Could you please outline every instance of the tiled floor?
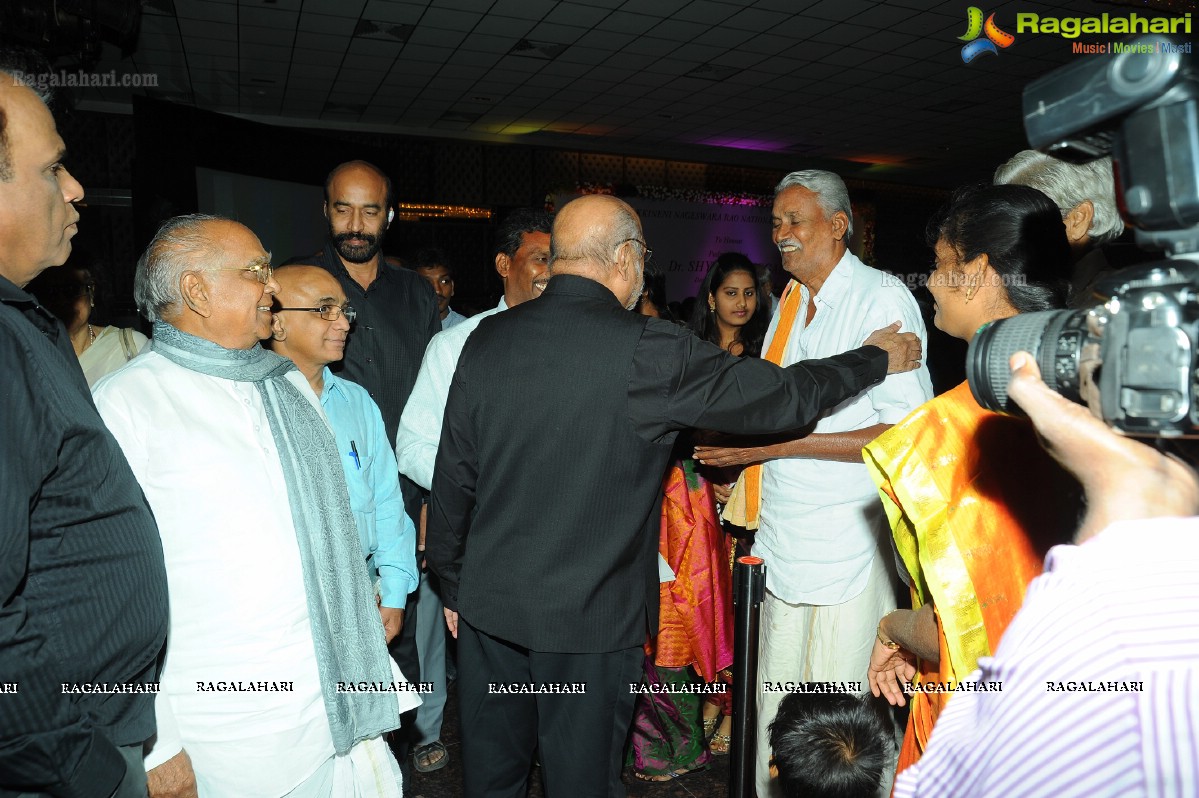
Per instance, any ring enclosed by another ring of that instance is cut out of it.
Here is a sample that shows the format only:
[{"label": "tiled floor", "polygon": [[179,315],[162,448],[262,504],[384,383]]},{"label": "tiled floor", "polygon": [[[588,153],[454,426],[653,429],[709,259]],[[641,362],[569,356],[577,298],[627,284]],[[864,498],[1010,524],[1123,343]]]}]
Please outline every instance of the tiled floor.
[{"label": "tiled floor", "polygon": [[[459,798],[463,795],[458,713],[455,688],[451,683],[441,738],[449,753],[449,763],[444,769],[426,774],[415,773],[412,794],[416,798]],[[724,798],[728,795],[729,757],[718,757],[709,770],[666,783],[643,783],[634,778],[629,770],[625,772],[624,778],[630,798],[649,796],[653,798]],[[542,798],[544,794],[541,787],[538,768],[534,768],[530,781],[529,798]]]}]

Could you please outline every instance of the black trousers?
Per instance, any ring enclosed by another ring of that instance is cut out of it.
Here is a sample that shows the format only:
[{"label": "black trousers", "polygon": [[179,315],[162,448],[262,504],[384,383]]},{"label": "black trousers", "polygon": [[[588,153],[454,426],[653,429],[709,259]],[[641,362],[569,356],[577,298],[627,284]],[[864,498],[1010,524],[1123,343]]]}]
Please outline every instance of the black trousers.
[{"label": "black trousers", "polygon": [[[458,695],[461,718],[462,754],[466,798],[524,798],[533,751],[538,748],[546,798],[623,798],[626,794],[620,777],[624,750],[636,698],[629,687],[638,683],[644,653],[640,646],[604,653],[569,654],[530,651],[474,629],[460,618],[458,640]],[[585,685],[585,693],[507,693],[496,689],[520,685]]]}]

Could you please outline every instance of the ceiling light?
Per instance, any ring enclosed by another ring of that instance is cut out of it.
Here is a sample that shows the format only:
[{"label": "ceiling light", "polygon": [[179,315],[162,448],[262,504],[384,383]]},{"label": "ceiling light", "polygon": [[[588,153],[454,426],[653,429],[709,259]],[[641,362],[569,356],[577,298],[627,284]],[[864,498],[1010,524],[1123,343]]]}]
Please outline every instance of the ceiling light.
[{"label": "ceiling light", "polygon": [[509,51],[509,55],[537,58],[543,60],[552,60],[568,50],[568,45],[533,41],[521,38]]},{"label": "ceiling light", "polygon": [[739,73],[742,69],[735,67],[710,64],[702,64],[689,72],[684,76],[698,78],[713,81],[720,81]]},{"label": "ceiling light", "polygon": [[447,111],[440,117],[440,121],[447,121],[469,123],[477,122],[483,115],[482,113],[476,113],[460,111]]},{"label": "ceiling light", "polygon": [[393,23],[360,19],[353,33],[353,37],[390,41],[398,41],[405,44],[415,29],[414,25]]}]

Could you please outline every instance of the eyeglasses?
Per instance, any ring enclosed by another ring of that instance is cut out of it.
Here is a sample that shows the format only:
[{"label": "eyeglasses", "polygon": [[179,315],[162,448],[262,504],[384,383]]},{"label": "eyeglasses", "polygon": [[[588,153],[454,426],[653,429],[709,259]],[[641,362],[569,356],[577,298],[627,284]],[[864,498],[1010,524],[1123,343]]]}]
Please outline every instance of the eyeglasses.
[{"label": "eyeglasses", "polygon": [[236,271],[248,273],[261,284],[265,285],[269,283],[273,276],[273,270],[268,263],[256,263],[249,266],[241,267],[217,267],[205,270],[208,271]]},{"label": "eyeglasses", "polygon": [[294,308],[279,308],[275,309],[276,312],[285,311],[299,311],[319,313],[322,319],[329,321],[335,321],[344,316],[349,323],[353,323],[356,318],[356,311],[352,306],[348,305],[341,306],[329,304],[325,304],[318,307]]},{"label": "eyeglasses", "polygon": [[636,238],[627,238],[617,244],[617,248],[625,243],[634,242],[642,246],[644,253],[643,261],[647,264],[651,261],[653,252],[643,240]]}]

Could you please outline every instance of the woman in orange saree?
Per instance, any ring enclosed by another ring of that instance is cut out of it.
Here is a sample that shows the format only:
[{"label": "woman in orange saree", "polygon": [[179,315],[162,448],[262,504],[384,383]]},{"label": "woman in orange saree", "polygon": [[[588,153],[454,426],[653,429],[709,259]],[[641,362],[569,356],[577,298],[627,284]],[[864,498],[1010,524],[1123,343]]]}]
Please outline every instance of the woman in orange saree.
[{"label": "woman in orange saree", "polygon": [[716,514],[711,485],[695,472],[694,461],[685,459],[673,462],[664,482],[659,551],[676,577],[660,585],[659,633],[647,646],[646,677],[647,691],[638,696],[631,733],[630,760],[636,777],[645,781],[667,781],[705,768],[711,760],[701,722],[701,704],[705,695],[697,690],[696,678],[718,690],[717,673],[732,664],[732,631],[731,578],[723,532]]},{"label": "woman in orange saree", "polygon": [[[975,669],[979,658],[990,654],[1022,602],[1027,582],[1040,573],[1047,548],[1070,538],[1077,515],[1076,485],[1039,446],[1032,427],[1024,420],[984,411],[975,401],[966,382],[927,403],[864,448],[864,458],[880,490],[911,591],[913,610],[897,610],[881,619],[868,675],[872,692],[903,706],[909,682],[915,683],[898,771],[918,760],[953,686]],[[935,300],[935,326],[968,342],[984,324],[1019,313],[1063,308],[1070,254],[1059,211],[1044,194],[1023,186],[987,186],[961,189],[930,225],[930,239],[935,242],[936,266],[928,284]]]}]

